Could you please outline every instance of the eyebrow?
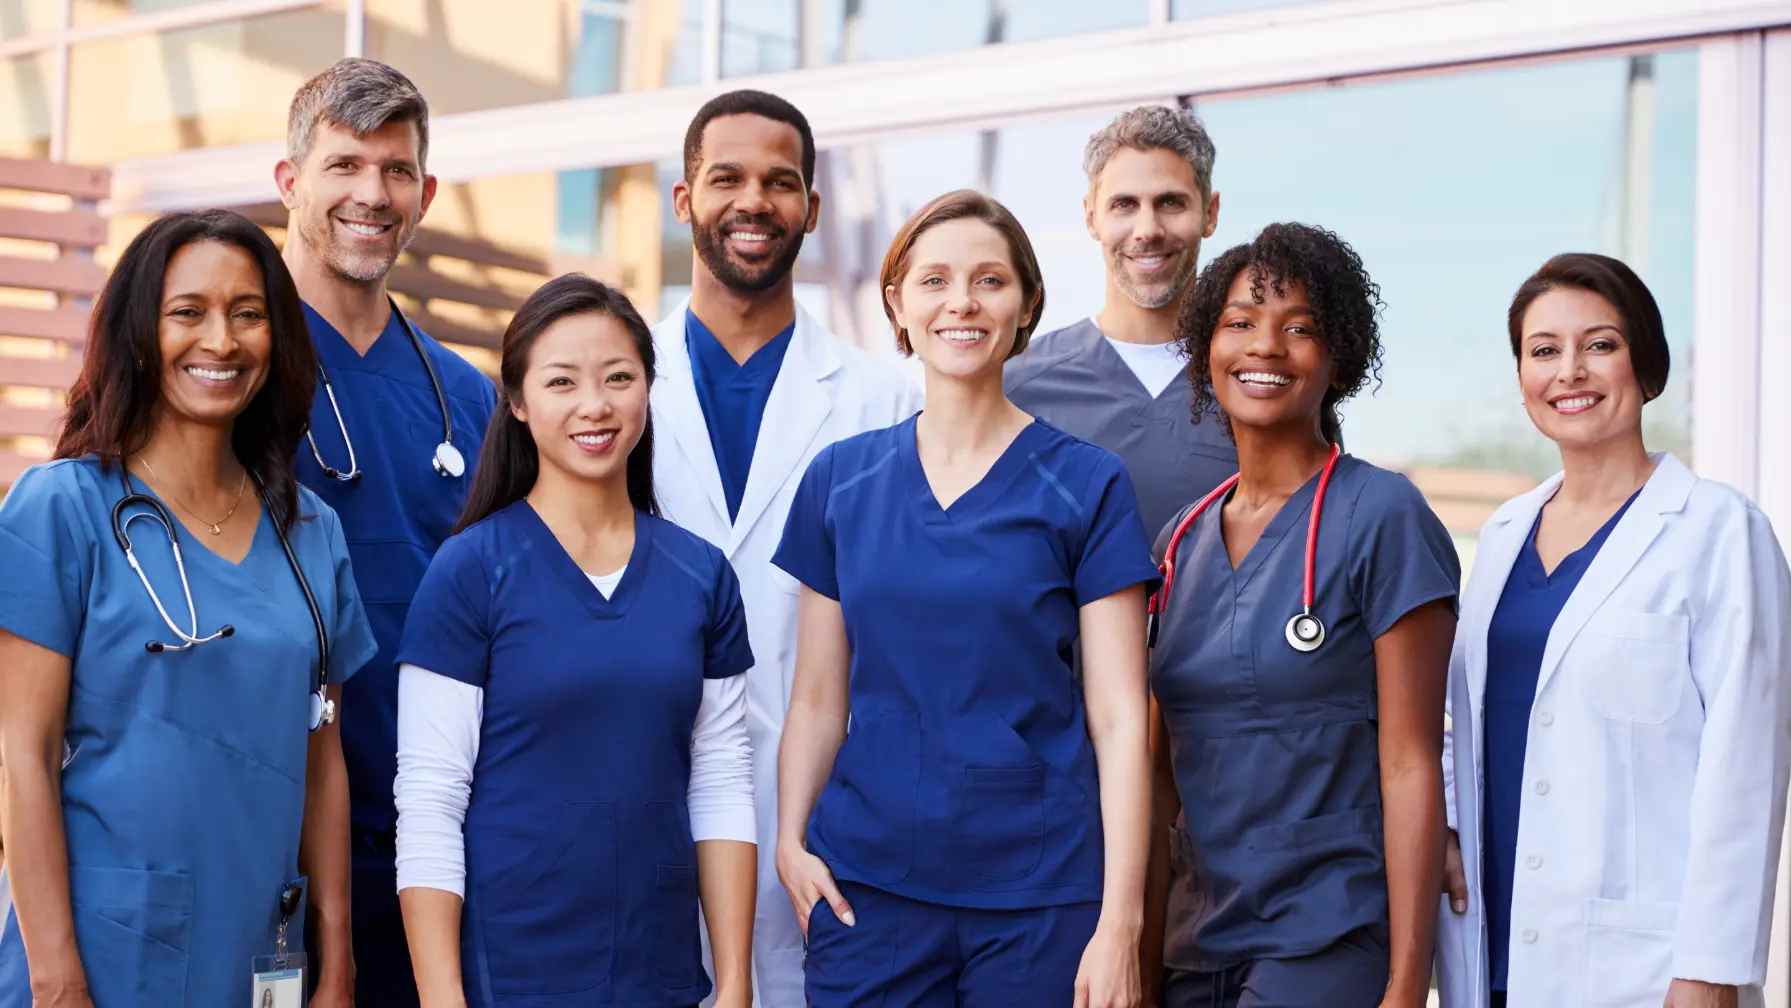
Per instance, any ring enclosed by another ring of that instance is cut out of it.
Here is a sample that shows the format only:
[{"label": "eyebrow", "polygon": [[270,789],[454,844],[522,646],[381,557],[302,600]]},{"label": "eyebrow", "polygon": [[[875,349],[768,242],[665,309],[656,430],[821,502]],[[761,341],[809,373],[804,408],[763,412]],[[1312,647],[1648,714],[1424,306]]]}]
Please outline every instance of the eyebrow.
[{"label": "eyebrow", "polygon": [[[1598,323],[1587,327],[1581,331],[1581,335],[1586,335],[1596,332],[1609,331],[1623,337],[1623,330],[1616,323]],[[1550,330],[1542,329],[1525,335],[1523,339],[1528,340],[1540,338],[1560,338],[1557,334]]]},{"label": "eyebrow", "polygon": [[[1009,262],[998,260],[990,260],[974,264],[970,267],[971,271],[990,269],[999,269],[1012,272],[1014,268]],[[951,269],[953,264],[942,262],[928,262],[916,264],[910,272],[916,272],[933,269]]]}]

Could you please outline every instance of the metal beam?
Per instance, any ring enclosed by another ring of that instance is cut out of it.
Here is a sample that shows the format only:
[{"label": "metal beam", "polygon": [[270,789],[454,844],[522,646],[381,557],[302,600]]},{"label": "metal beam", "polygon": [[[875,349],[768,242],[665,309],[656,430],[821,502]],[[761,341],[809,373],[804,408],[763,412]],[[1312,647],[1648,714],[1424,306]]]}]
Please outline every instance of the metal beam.
[{"label": "metal beam", "polygon": [[[1340,0],[1045,41],[1007,44],[910,60],[856,63],[729,80],[780,93],[805,110],[822,147],[880,140],[895,134],[1005,126],[1018,118],[1108,108],[1180,94],[1202,95],[1335,81],[1339,79],[1692,38],[1791,23],[1791,1],[1709,0],[1694,7],[1668,0],[1584,0],[1568,6],[1545,0]],[[431,167],[446,182],[496,175],[637,164],[676,156],[689,116],[712,92],[708,85],[577,98],[438,117],[432,124]],[[271,191],[271,167],[281,155],[279,143],[272,142],[120,161],[113,212],[170,209],[261,200]]]}]

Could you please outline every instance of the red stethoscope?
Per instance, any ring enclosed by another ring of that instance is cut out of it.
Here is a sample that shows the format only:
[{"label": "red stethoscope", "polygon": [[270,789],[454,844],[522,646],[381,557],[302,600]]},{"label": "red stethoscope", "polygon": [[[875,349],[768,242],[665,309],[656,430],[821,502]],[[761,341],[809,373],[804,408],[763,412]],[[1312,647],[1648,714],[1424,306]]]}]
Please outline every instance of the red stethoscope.
[{"label": "red stethoscope", "polygon": [[[1302,608],[1288,620],[1285,630],[1286,641],[1294,650],[1305,653],[1315,651],[1325,641],[1325,625],[1314,612],[1316,549],[1322,511],[1329,481],[1340,455],[1340,446],[1333,444],[1328,458],[1321,472],[1310,515],[1305,546]],[[1147,648],[1154,648],[1157,639],[1159,616],[1166,608],[1175,573],[1175,558],[1183,536],[1206,509],[1237,485],[1240,473],[1230,477],[1198,501],[1173,531],[1159,569],[1162,579],[1160,589],[1150,597],[1147,610]]]}]

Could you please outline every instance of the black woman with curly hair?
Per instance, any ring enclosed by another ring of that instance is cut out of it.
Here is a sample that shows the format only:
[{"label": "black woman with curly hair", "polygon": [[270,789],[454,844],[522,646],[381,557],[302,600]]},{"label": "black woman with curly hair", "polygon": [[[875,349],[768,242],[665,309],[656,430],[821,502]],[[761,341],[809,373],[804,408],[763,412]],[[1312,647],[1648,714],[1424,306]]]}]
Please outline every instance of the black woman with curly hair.
[{"label": "black woman with curly hair", "polygon": [[1420,1006],[1426,1001],[1442,865],[1441,724],[1460,567],[1449,536],[1409,480],[1340,452],[1338,406],[1373,380],[1379,363],[1378,292],[1355,252],[1334,233],[1301,224],[1277,224],[1218,258],[1201,275],[1179,321],[1198,417],[1214,401],[1235,442],[1241,471],[1164,528],[1156,548],[1167,580],[1153,601],[1152,685],[1159,711],[1156,809],[1171,811],[1176,827],[1159,829],[1151,883],[1166,886],[1168,857],[1183,859],[1177,891],[1169,894],[1164,985],[1166,1006]]}]

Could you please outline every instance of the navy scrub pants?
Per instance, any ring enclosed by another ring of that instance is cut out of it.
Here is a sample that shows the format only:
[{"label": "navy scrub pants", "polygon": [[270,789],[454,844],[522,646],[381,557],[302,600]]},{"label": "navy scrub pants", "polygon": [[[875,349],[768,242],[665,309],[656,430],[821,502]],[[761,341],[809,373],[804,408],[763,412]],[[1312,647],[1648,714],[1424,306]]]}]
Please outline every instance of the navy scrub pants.
[{"label": "navy scrub pants", "polygon": [[1070,1005],[1083,950],[1093,934],[1099,913],[1099,902],[1019,910],[987,910],[950,907],[907,899],[872,887],[843,881],[838,884],[856,919],[855,927],[844,927],[824,900],[810,914],[804,988],[810,1008],[1012,1008],[1019,1005]]},{"label": "navy scrub pants", "polygon": [[1169,970],[1165,983],[1163,1008],[1375,1008],[1382,1000],[1389,977],[1389,947],[1385,927],[1375,926],[1356,930],[1320,952],[1296,958],[1255,960],[1214,972]]}]

